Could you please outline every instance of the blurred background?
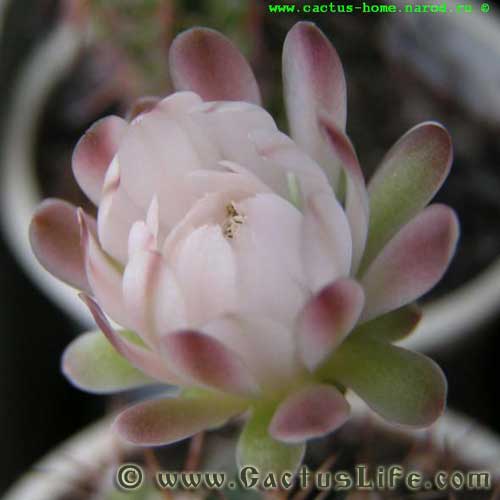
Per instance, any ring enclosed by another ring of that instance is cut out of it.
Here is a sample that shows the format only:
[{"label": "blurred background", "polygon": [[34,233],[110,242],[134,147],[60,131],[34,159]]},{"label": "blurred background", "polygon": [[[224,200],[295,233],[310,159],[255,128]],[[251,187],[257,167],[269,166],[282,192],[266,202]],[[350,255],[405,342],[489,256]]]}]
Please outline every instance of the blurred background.
[{"label": "blurred background", "polygon": [[[424,120],[439,120],[449,129],[455,144],[455,160],[452,172],[438,198],[458,211],[463,231],[457,257],[443,281],[424,301],[432,306],[455,297],[441,323],[467,315],[455,337],[447,330],[446,342],[423,342],[417,347],[431,354],[447,373],[449,384],[449,405],[500,433],[500,412],[497,368],[500,354],[500,224],[500,18],[493,2],[481,11],[482,2],[468,1],[471,12],[443,14],[311,14],[269,13],[269,0],[221,0],[206,2],[191,0],[0,0],[0,195],[2,226],[0,237],[0,435],[2,439],[0,493],[49,450],[83,426],[103,415],[111,403],[103,397],[91,396],[72,388],[60,373],[60,356],[65,346],[90,323],[90,319],[62,295],[72,292],[52,290],[53,283],[43,279],[27,248],[26,223],[36,201],[47,196],[65,198],[92,210],[74,183],[70,166],[72,149],[86,128],[100,117],[110,113],[123,114],[138,95],[166,95],[171,91],[165,54],[173,37],[180,31],[197,24],[218,29],[232,39],[249,58],[260,82],[265,104],[285,131],[286,123],[281,96],[281,48],[287,30],[301,18],[316,22],[336,46],[345,67],[348,89],[348,130],[368,179],[387,150],[407,129]],[[447,2],[452,10],[458,3]]]}]

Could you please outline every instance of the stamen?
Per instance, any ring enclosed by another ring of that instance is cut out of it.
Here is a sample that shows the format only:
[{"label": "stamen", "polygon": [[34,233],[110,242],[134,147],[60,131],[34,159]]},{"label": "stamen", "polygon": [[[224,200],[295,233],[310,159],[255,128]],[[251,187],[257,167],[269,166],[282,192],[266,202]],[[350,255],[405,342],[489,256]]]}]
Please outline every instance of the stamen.
[{"label": "stamen", "polygon": [[224,222],[222,226],[222,230],[225,237],[229,239],[233,239],[235,235],[236,230],[238,226],[244,224],[245,217],[243,214],[239,213],[234,203],[232,201],[225,207],[226,209],[227,218]]},{"label": "stamen", "polygon": [[238,215],[238,212],[234,204],[234,202],[230,202],[226,207],[226,212],[228,217],[233,217]]}]

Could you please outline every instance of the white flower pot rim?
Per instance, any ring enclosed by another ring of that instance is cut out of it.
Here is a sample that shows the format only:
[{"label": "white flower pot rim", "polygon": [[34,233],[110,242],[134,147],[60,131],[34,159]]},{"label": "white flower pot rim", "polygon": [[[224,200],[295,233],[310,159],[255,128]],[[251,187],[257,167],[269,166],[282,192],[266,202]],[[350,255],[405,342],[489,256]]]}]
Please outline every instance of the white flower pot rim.
[{"label": "white flower pot rim", "polygon": [[1,225],[6,239],[14,255],[23,269],[36,285],[70,316],[82,326],[86,327],[90,325],[90,319],[83,305],[74,292],[43,269],[35,259],[29,243],[28,230],[33,212],[43,198],[33,168],[34,161],[33,157],[35,132],[37,120],[50,93],[72,65],[83,46],[82,36],[68,23],[60,25],[34,50],[21,73],[12,97],[10,111],[7,116],[1,152]]},{"label": "white flower pot rim", "polygon": [[3,29],[5,17],[6,9],[7,11],[8,0],[0,0],[0,34],[3,30]]},{"label": "white flower pot rim", "polygon": [[[78,478],[82,468],[75,464],[90,465],[112,463],[116,456],[118,442],[111,429],[111,420],[106,418],[80,432],[50,453],[36,464],[32,471],[23,476],[5,495],[2,500],[57,500],[58,496],[67,493],[68,485]],[[472,470],[490,471],[492,479],[500,480],[500,439],[494,433],[469,419],[450,410],[434,425],[432,436],[437,446],[450,448]],[[362,418],[372,414],[361,401],[355,398],[351,400],[354,418]],[[399,429],[396,431],[408,435],[418,435],[427,431],[414,431]],[[379,418],[374,417],[376,423],[385,428],[391,429],[390,425],[382,422]],[[125,446],[125,449],[132,450],[131,446]]]},{"label": "white flower pot rim", "polygon": [[42,459],[27,473],[4,495],[3,500],[55,500],[67,491],[69,485],[76,479],[81,476],[82,468],[79,464],[97,464],[101,459],[105,463],[113,458],[116,445],[116,437],[110,432],[111,420],[102,420],[85,429],[71,438]]},{"label": "white flower pot rim", "polygon": [[[33,140],[36,121],[34,117],[39,114],[49,93],[75,60],[83,44],[82,35],[68,24],[62,24],[49,37],[32,55],[18,83],[13,99],[2,149],[1,168],[3,176],[1,180],[1,222],[6,238],[21,266],[42,291],[47,295],[83,328],[92,328],[90,317],[74,291],[47,273],[38,263],[32,254],[27,235],[31,216],[42,197],[33,168]],[[496,313],[500,304],[500,257],[484,271],[455,291],[425,306],[424,317],[416,332],[401,344],[420,351],[429,351],[450,345],[473,330]]]}]

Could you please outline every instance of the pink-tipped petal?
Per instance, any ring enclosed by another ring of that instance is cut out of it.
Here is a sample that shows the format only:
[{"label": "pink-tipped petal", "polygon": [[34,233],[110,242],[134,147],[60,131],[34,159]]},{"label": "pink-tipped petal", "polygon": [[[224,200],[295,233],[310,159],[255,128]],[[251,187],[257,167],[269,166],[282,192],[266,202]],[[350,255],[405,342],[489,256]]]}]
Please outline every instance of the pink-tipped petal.
[{"label": "pink-tipped petal", "polygon": [[365,247],[368,232],[369,216],[369,200],[362,171],[353,146],[349,139],[341,129],[337,127],[333,121],[328,117],[323,115],[320,120],[321,126],[325,134],[333,156],[337,157],[346,175],[345,211],[350,227],[352,242],[352,252],[351,275],[355,275],[361,261]]},{"label": "pink-tipped petal", "polygon": [[48,271],[59,279],[78,289],[85,291],[90,289],[85,270],[83,254],[80,242],[80,231],[76,207],[64,201],[55,199],[47,199],[39,206],[34,214],[30,225],[29,236],[32,249],[40,264]]},{"label": "pink-tipped petal", "polygon": [[257,385],[253,377],[239,355],[214,338],[195,331],[182,331],[164,335],[161,340],[161,345],[163,356],[167,361],[169,366],[181,377],[191,384],[218,389],[225,392],[240,394],[254,394],[257,390]]},{"label": "pink-tipped petal", "polygon": [[297,323],[297,339],[301,358],[310,371],[314,371],[337,347],[354,327],[362,311],[364,303],[364,296],[362,288],[352,279],[343,278],[326,287],[308,302],[299,316]]},{"label": "pink-tipped petal", "polygon": [[388,342],[396,342],[405,338],[413,332],[419,323],[422,317],[422,311],[416,304],[411,304],[401,308],[367,322],[361,325],[352,332],[351,337],[364,337],[371,338]]},{"label": "pink-tipped petal", "polygon": [[331,180],[336,182],[338,175],[338,166],[332,157],[322,135],[318,121],[319,113],[325,113],[332,117],[335,123],[341,130],[345,130],[346,118],[346,85],[343,69],[337,52],[325,36],[312,22],[299,22],[291,29],[286,38],[283,50],[283,69],[285,101],[291,134],[295,141],[328,172]]},{"label": "pink-tipped petal", "polygon": [[[62,372],[75,386],[86,391],[99,394],[105,394],[117,392],[155,383],[155,380],[151,379],[131,364],[124,356],[120,355],[100,331],[82,334],[67,347],[62,358]],[[135,342],[139,340],[132,332],[122,331],[116,334],[124,336],[131,342]]]},{"label": "pink-tipped petal", "polygon": [[409,223],[390,241],[368,269],[361,282],[364,288],[366,297],[366,306],[361,319],[366,321],[412,302],[428,291],[440,280],[447,268],[454,253],[459,233],[458,219],[451,208],[436,204],[429,207]]},{"label": "pink-tipped petal", "polygon": [[333,193],[320,193],[309,197],[306,201],[302,226],[302,250],[305,274],[308,282],[313,291],[318,291],[327,284],[342,276],[347,276],[351,265],[352,243],[348,221],[342,208]]},{"label": "pink-tipped petal", "polygon": [[223,425],[226,421],[244,411],[245,407],[241,402],[236,403],[223,397],[212,396],[211,398],[168,398],[149,401],[138,404],[122,412],[117,418],[114,424],[114,428],[121,438],[136,445],[149,446],[157,446],[169,444],[184,439],[204,430],[215,428]]},{"label": "pink-tipped petal", "polygon": [[255,314],[246,316],[242,315],[228,315],[204,325],[201,330],[208,335],[218,340],[238,354],[255,377],[258,383],[270,390],[275,389],[279,390],[288,386],[289,382],[301,372],[302,368],[297,361],[293,332],[280,323]]},{"label": "pink-tipped petal", "polygon": [[122,274],[116,263],[103,251],[95,237],[89,229],[86,216],[82,209],[78,209],[78,219],[80,224],[81,238],[81,245],[83,250],[86,273],[91,289],[97,300],[107,313],[118,323],[127,327],[127,318],[123,300],[122,287]]},{"label": "pink-tipped petal", "polygon": [[179,380],[167,367],[165,362],[158,354],[130,341],[125,337],[119,334],[111,325],[100,307],[94,299],[84,293],[79,296],[89,309],[98,327],[104,334],[116,351],[127,359],[137,368],[147,375],[157,380],[170,384],[178,384]]},{"label": "pink-tipped petal", "polygon": [[130,121],[134,120],[137,117],[152,110],[161,102],[161,98],[152,96],[146,96],[138,99],[133,103],[127,114],[127,119]]},{"label": "pink-tipped petal", "polygon": [[321,437],[335,430],[344,424],[350,415],[350,406],[338,389],[329,385],[316,385],[301,390],[289,396],[278,408],[272,419],[269,430],[272,437],[286,443],[300,443],[315,438]]},{"label": "pink-tipped petal", "polygon": [[224,100],[229,101],[244,101],[261,104],[260,92],[252,70],[244,57],[231,41],[217,31],[205,28],[193,28],[178,35],[172,43],[169,54],[170,73],[176,90],[190,90],[196,92],[206,101]]},{"label": "pink-tipped petal", "polygon": [[161,254],[155,251],[142,251],[136,253],[129,262],[125,270],[123,280],[123,295],[129,321],[132,328],[140,334],[147,344],[153,347],[158,345],[160,334],[186,327],[185,305],[183,297],[176,280]]},{"label": "pink-tipped petal", "polygon": [[72,161],[72,166],[74,175],[79,185],[84,192],[96,205],[99,204],[106,171],[118,149],[119,144],[127,126],[127,122],[121,118],[114,116],[109,116],[96,122],[84,135],[78,143],[74,151]]},{"label": "pink-tipped petal", "polygon": [[439,189],[449,173],[453,157],[451,137],[444,127],[435,122],[426,122],[414,127],[398,140],[385,156],[380,166],[370,181],[368,188],[370,199],[370,219],[368,239],[360,270],[362,274],[390,239],[394,236],[401,227],[408,222],[426,206]]},{"label": "pink-tipped petal", "polygon": [[372,409],[391,422],[418,427],[430,426],[442,413],[445,407],[447,388],[446,379],[441,369],[430,359],[422,354],[416,353],[370,338],[348,338],[321,369],[318,377],[326,381],[339,383],[352,390],[364,400]]}]

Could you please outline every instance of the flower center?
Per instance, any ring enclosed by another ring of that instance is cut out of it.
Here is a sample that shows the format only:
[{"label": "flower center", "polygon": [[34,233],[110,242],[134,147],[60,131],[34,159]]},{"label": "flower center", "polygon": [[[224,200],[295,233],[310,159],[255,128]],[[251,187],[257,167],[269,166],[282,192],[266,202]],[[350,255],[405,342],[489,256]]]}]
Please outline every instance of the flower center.
[{"label": "flower center", "polygon": [[226,207],[226,213],[227,217],[222,226],[222,230],[224,235],[227,239],[233,239],[235,235],[237,228],[244,223],[245,216],[239,212],[235,206],[234,202],[230,202]]}]

